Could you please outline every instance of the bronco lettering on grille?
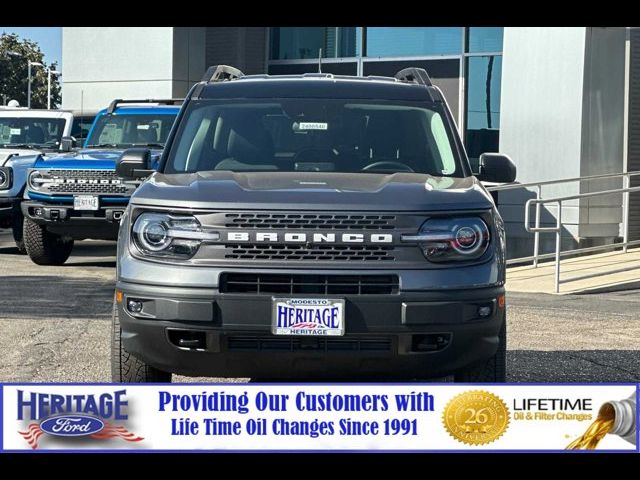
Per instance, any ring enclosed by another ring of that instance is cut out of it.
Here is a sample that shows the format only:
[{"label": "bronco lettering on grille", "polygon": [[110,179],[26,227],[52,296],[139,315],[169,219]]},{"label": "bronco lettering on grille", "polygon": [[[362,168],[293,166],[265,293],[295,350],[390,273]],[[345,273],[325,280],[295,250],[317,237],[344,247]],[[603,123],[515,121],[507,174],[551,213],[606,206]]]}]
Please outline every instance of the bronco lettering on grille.
[{"label": "bronco lettering on grille", "polygon": [[264,243],[273,242],[296,243],[366,243],[386,244],[393,243],[393,238],[392,234],[367,233],[344,233],[340,234],[332,233],[317,233],[309,234],[302,232],[281,233],[273,232],[248,232],[236,231],[227,233],[227,241],[234,242],[251,242]]},{"label": "bronco lettering on grille", "polygon": [[69,178],[53,177],[51,183],[60,184],[74,184],[113,185],[118,185],[122,184],[122,180],[118,179],[95,179],[73,178]]}]

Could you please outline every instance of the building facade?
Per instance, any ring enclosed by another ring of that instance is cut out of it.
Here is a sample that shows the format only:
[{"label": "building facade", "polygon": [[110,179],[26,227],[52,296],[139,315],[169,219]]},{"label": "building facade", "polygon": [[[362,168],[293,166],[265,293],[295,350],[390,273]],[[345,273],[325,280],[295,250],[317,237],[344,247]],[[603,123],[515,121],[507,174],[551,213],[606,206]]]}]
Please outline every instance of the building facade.
[{"label": "building facade", "polygon": [[[246,73],[292,74],[319,71],[337,74],[391,76],[407,66],[424,67],[448,99],[473,167],[477,170],[480,153],[498,151],[511,155],[518,168],[518,181],[527,182],[640,169],[640,132],[627,127],[640,119],[640,89],[627,88],[640,82],[640,33],[628,28],[478,27],[224,27],[99,28],[67,27],[63,28],[63,108],[93,110],[105,107],[113,98],[181,97],[199,80],[208,65],[225,64],[236,66]],[[608,242],[620,236],[621,195],[573,202],[562,214],[568,229],[565,236],[567,247]],[[511,257],[530,255],[532,238],[523,228],[523,203],[535,193],[531,190],[499,193],[499,206],[508,226]],[[599,181],[556,190],[563,193],[621,186],[618,181]],[[640,199],[631,194],[631,235],[640,238]],[[554,209],[544,209],[543,223],[554,223]],[[542,239],[543,250],[552,248],[553,237]],[[552,187],[544,195],[555,193]]]}]

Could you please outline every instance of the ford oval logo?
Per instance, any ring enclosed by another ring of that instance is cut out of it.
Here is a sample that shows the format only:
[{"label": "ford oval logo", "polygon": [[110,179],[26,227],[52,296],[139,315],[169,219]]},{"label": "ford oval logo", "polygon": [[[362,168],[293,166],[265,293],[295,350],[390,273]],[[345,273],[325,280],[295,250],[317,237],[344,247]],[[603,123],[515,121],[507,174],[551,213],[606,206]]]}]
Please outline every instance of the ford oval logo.
[{"label": "ford oval logo", "polygon": [[46,433],[59,436],[67,436],[71,437],[80,436],[85,436],[100,432],[105,426],[104,422],[98,418],[82,414],[66,414],[51,417],[41,422],[40,427]]}]

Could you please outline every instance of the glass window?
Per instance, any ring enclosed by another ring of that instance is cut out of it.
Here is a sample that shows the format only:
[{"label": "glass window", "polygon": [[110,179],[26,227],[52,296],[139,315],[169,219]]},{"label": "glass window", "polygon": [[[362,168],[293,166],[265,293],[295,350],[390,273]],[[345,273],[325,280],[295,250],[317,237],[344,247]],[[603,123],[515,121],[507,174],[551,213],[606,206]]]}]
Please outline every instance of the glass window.
[{"label": "glass window", "polygon": [[481,57],[467,57],[467,67],[466,132],[466,147],[473,169],[477,171],[479,155],[486,152],[497,152],[499,144],[500,110],[501,72],[502,56],[483,56]]},{"label": "glass window", "polygon": [[502,52],[503,44],[503,37],[504,27],[470,27],[468,34],[468,52],[471,53],[496,52]]},{"label": "glass window", "polygon": [[58,147],[63,133],[66,120],[61,118],[12,117],[0,117],[0,148],[12,147],[35,148],[50,148],[54,149]]},{"label": "glass window", "polygon": [[175,115],[169,114],[145,115],[141,114],[111,115],[102,115],[97,119],[86,145],[88,147],[96,146],[111,147],[148,146],[163,146],[175,119]]},{"label": "glass window", "polygon": [[93,115],[89,116],[74,116],[72,126],[71,135],[77,140],[80,145],[82,145],[84,140],[86,139],[95,118]]},{"label": "glass window", "polygon": [[462,40],[462,27],[367,27],[367,47],[366,55],[371,57],[398,56],[441,55],[461,54],[463,49]]},{"label": "glass window", "polygon": [[273,27],[271,31],[270,59],[275,60],[308,59],[318,58],[320,48],[322,48],[322,54],[323,58],[353,57],[359,54],[361,41],[361,27]]},{"label": "glass window", "polygon": [[451,132],[442,120],[442,106],[412,102],[395,102],[379,100],[308,98],[260,99],[224,101],[203,100],[190,103],[167,162],[165,173],[208,171],[215,170],[243,171],[384,173],[414,172],[439,176],[462,176],[463,172],[453,153]]}]

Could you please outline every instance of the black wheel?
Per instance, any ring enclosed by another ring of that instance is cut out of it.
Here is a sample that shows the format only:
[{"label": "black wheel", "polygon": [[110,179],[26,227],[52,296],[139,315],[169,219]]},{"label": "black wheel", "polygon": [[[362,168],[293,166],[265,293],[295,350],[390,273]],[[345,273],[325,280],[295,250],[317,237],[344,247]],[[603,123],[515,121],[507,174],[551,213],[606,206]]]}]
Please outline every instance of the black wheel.
[{"label": "black wheel", "polygon": [[503,319],[503,324],[499,334],[499,345],[496,354],[484,362],[470,367],[455,373],[455,382],[476,383],[504,383],[506,380],[506,315]]},{"label": "black wheel", "polygon": [[133,356],[123,348],[121,340],[121,330],[117,305],[114,300],[111,341],[111,363],[112,381],[116,383],[171,383],[172,373],[166,372],[157,369],[147,364]]},{"label": "black wheel", "polygon": [[16,246],[18,250],[21,254],[26,254],[26,250],[23,233],[23,215],[19,207],[18,207],[13,210],[12,228],[13,236]]},{"label": "black wheel", "polygon": [[63,265],[69,257],[73,248],[74,243],[73,239],[63,237],[59,235],[47,231],[45,227],[37,224],[26,218],[23,223],[23,239],[26,251],[33,262],[39,265]]}]

